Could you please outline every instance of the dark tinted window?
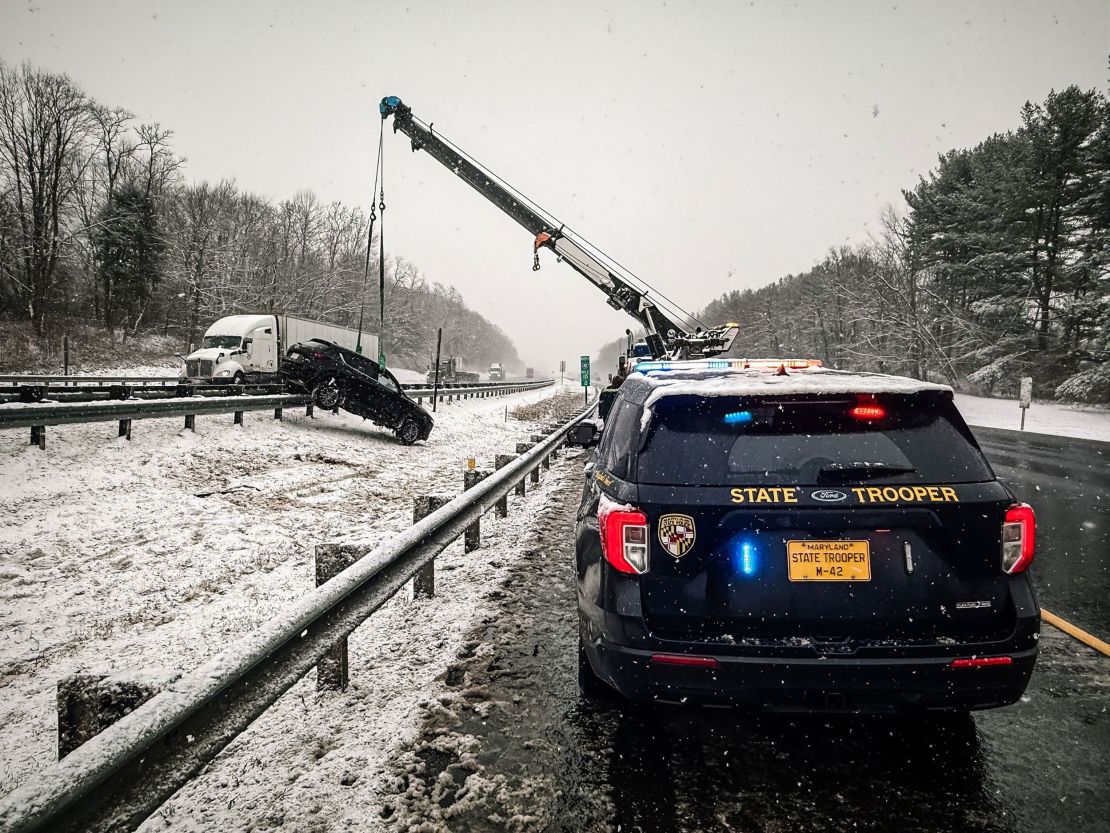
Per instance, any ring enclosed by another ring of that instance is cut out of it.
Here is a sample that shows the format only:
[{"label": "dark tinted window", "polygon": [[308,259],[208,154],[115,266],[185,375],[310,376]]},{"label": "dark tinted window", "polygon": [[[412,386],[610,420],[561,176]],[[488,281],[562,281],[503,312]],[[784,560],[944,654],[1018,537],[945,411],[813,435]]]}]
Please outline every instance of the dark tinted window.
[{"label": "dark tinted window", "polygon": [[349,366],[377,381],[379,371],[379,367],[377,363],[351,351],[341,350],[343,351],[336,351],[341,359]]},{"label": "dark tinted window", "polygon": [[[649,431],[638,459],[637,480],[643,483],[714,485],[767,483],[774,485],[829,485],[849,483],[944,483],[979,482],[994,478],[987,462],[965,435],[967,429],[953,404],[941,395],[886,395],[865,402],[851,397],[819,397],[773,400],[754,398],[670,396],[655,402]],[[860,405],[881,409],[882,415],[858,419],[851,410]]]},{"label": "dark tinted window", "polygon": [[641,408],[625,400],[618,398],[605,422],[605,426],[598,454],[598,466],[612,475],[625,480],[631,479],[629,475],[631,464],[639,441],[640,429]]}]

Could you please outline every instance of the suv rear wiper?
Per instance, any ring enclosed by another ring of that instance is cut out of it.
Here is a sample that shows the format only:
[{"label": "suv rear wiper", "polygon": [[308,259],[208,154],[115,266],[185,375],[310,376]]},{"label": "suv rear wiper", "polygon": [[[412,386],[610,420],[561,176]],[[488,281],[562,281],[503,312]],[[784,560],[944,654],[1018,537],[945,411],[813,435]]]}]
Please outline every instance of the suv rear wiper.
[{"label": "suv rear wiper", "polygon": [[833,463],[821,468],[818,474],[818,482],[842,482],[854,479],[865,479],[911,473],[917,470],[913,467],[877,462],[860,462],[856,463]]}]

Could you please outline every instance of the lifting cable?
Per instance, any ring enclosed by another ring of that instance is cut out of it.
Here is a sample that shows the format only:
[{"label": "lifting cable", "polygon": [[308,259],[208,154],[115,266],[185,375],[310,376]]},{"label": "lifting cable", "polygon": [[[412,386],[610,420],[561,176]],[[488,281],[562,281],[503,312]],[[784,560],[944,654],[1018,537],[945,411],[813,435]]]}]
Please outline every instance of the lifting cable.
[{"label": "lifting cable", "polygon": [[374,180],[371,195],[366,252],[364,266],[364,283],[359,321],[359,340],[356,351],[361,353],[361,337],[363,325],[366,295],[369,288],[370,266],[374,228],[378,216],[377,212],[381,211],[381,220],[379,227],[379,349],[375,360],[384,366],[385,362],[384,342],[385,324],[385,258],[384,235],[384,212],[386,207],[384,196],[384,119],[380,128]]},{"label": "lifting cable", "polygon": [[[636,288],[641,290],[645,297],[651,296],[657,305],[669,314],[685,319],[686,323],[695,322],[705,328],[704,323],[601,249],[586,238],[558,221],[552,213],[533,200],[529,198],[504,178],[483,165],[463,150],[441,131],[434,135],[459,155],[487,175],[515,197],[519,201],[547,219],[553,229],[559,229],[564,233],[571,232],[570,239],[611,269]],[[422,125],[431,132],[430,126],[415,116],[411,116],[414,121]],[[662,303],[657,299],[662,299],[668,303]]]}]

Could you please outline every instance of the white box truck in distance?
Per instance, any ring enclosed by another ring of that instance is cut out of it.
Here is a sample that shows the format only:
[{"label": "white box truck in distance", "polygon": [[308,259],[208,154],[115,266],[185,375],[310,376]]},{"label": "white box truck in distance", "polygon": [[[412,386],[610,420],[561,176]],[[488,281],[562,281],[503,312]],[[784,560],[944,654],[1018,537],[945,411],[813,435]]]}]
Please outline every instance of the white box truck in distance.
[{"label": "white box truck in distance", "polygon": [[[228,384],[241,384],[247,382],[266,382],[276,380],[279,362],[291,345],[314,339],[321,339],[354,350],[358,340],[357,330],[283,314],[246,314],[222,317],[207,329],[201,347],[185,358],[185,378],[192,383],[214,382]],[[362,337],[362,353],[376,360],[378,353],[378,336],[363,332]]]}]

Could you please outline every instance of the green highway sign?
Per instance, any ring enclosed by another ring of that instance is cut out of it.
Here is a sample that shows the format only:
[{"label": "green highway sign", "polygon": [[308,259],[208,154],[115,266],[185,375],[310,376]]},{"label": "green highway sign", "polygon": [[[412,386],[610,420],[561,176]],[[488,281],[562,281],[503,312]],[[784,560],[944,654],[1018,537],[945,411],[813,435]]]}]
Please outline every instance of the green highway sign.
[{"label": "green highway sign", "polygon": [[581,382],[582,386],[587,387],[590,385],[590,356],[581,356]]}]

